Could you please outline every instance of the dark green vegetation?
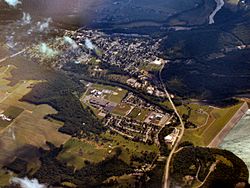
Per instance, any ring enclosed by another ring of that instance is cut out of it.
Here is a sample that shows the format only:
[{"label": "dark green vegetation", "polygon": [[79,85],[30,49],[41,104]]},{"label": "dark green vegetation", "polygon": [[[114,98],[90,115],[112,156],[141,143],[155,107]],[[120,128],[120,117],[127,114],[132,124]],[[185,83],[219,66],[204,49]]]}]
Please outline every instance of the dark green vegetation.
[{"label": "dark green vegetation", "polygon": [[229,48],[242,44],[239,40],[230,34],[216,28],[204,28],[202,29],[196,29],[189,31],[179,31],[170,33],[167,39],[162,44],[162,49],[167,57],[171,59],[197,59],[216,52],[221,52],[225,47]]},{"label": "dark green vegetation", "polygon": [[210,188],[218,187],[222,187],[233,188],[238,183],[244,183],[248,184],[248,179],[249,173],[247,167],[242,160],[229,151],[221,150],[217,149],[188,146],[181,149],[174,157],[172,169],[172,177],[176,185],[180,185],[183,187],[190,187],[193,185],[200,185],[203,183],[203,187],[212,187]]},{"label": "dark green vegetation", "polygon": [[163,41],[161,45],[164,57],[173,60],[166,67],[163,74],[168,88],[174,93],[181,96],[203,100],[220,105],[231,103],[231,101],[222,101],[233,96],[247,93],[250,89],[249,78],[250,61],[249,57],[250,51],[248,45],[250,44],[249,31],[250,33],[249,9],[242,9],[242,5],[234,8],[234,12],[226,6],[216,15],[216,24],[210,26],[195,28],[191,30],[170,32],[168,38]]},{"label": "dark green vegetation", "polygon": [[169,126],[170,125],[165,125],[165,126],[160,132],[158,136],[160,145],[160,152],[162,156],[168,156],[171,151],[171,147],[170,149],[169,147],[165,142],[164,137],[167,135],[171,134],[173,132],[174,128],[175,127],[179,125],[179,124],[178,120],[177,122],[173,123]]}]

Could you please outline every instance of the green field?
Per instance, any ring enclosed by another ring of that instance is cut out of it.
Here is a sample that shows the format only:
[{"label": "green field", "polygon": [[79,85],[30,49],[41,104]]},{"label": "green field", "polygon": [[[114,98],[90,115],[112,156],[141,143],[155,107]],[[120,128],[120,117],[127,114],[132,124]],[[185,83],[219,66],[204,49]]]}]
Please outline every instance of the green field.
[{"label": "green field", "polygon": [[[208,116],[213,109],[212,107],[196,103],[189,103],[189,104],[178,106],[177,109],[181,116],[185,114],[188,115],[189,111],[188,107],[189,108],[191,109],[190,114],[190,116],[188,120],[193,123],[199,127],[199,126],[203,126],[206,122],[207,121],[207,124],[211,123],[212,118],[209,115],[209,119]],[[164,105],[168,107],[168,108],[172,108],[170,103],[169,101],[165,101],[165,102],[161,104]],[[207,117],[208,118],[208,122],[207,119]],[[205,113],[200,113],[203,112]]]},{"label": "green field", "polygon": [[108,131],[100,136],[98,142],[89,141],[87,140],[71,139],[65,143],[63,150],[59,155],[58,158],[60,160],[67,163],[69,166],[73,166],[77,169],[80,169],[85,166],[85,161],[88,161],[92,163],[96,163],[100,162],[110,155],[113,155],[114,148],[118,147],[122,149],[122,154],[118,157],[129,165],[132,154],[137,156],[141,155],[141,152],[153,152],[158,153],[159,151],[157,145],[149,145],[142,143],[138,142],[134,142],[130,140],[128,140],[121,136],[116,134],[112,134]]},{"label": "green field", "polygon": [[123,103],[122,103],[118,105],[117,105],[112,112],[113,113],[120,116],[125,116],[127,113],[131,108],[131,106],[127,104]]},{"label": "green field", "polygon": [[84,161],[86,161],[86,160],[92,163],[97,163],[105,159],[108,155],[108,148],[103,147],[95,145],[92,143],[88,143],[84,141],[81,141],[77,139],[70,139],[69,141],[65,143],[63,151],[59,154],[58,159],[62,161],[67,163],[69,166],[73,166],[78,169],[80,169],[85,166]]},{"label": "green field", "polygon": [[192,142],[196,145],[205,146],[207,146],[226,124],[233,116],[242,105],[244,103],[240,102],[239,104],[229,107],[220,109],[216,108],[213,109],[210,114],[212,115],[213,121],[204,126],[201,127],[193,130],[189,129],[185,130],[185,135],[184,133],[183,141],[187,141],[187,140]]},{"label": "green field", "polygon": [[148,71],[151,71],[154,72],[152,71],[156,72],[160,70],[162,66],[161,65],[157,65],[148,63],[145,64],[140,66],[141,69]]},{"label": "green field", "polygon": [[142,109],[135,107],[128,115],[128,117],[139,121],[144,121],[149,114],[149,110],[143,109]]},{"label": "green field", "polygon": [[103,138],[104,138],[112,140],[105,143],[105,145],[110,145],[120,147],[122,150],[122,154],[120,155],[120,159],[124,161],[128,164],[130,164],[130,157],[133,155],[137,155],[137,156],[141,154],[141,152],[145,151],[159,153],[159,150],[157,146],[155,145],[150,145],[139,142],[136,142],[126,139],[120,135],[114,134],[116,135],[111,134],[108,132],[105,133],[100,136]]},{"label": "green field", "polygon": [[132,118],[133,119],[134,119],[140,114],[141,110],[140,109],[136,107],[136,108],[133,109],[128,115],[128,117]]},{"label": "green field", "polygon": [[106,85],[97,84],[93,84],[90,89],[91,91],[91,89],[104,90],[109,90],[113,92],[114,93],[109,94],[105,94],[105,97],[104,98],[112,102],[119,103],[120,103],[123,98],[124,98],[127,93],[127,91],[123,89],[119,88]]},{"label": "green field", "polygon": [[10,106],[4,113],[7,117],[11,117],[13,119],[20,115],[23,111],[23,109],[15,106]]}]

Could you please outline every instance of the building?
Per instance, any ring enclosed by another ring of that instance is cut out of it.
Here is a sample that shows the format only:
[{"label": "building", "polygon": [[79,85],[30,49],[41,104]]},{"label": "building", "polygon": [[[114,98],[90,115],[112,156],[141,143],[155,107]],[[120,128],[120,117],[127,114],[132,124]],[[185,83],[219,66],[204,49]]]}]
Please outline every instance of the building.
[{"label": "building", "polygon": [[13,121],[11,120],[13,119],[9,118],[3,114],[0,114],[0,118],[4,121],[9,121],[7,122]]},{"label": "building", "polygon": [[164,137],[164,141],[168,144],[172,144],[170,145],[173,146],[175,142],[178,137],[179,133],[179,129],[175,128],[172,133]]},{"label": "building", "polygon": [[105,112],[109,113],[110,112],[115,108],[117,104],[112,102],[110,102],[104,99],[98,98],[91,98],[89,101],[92,106],[99,109],[100,108],[102,108]]}]

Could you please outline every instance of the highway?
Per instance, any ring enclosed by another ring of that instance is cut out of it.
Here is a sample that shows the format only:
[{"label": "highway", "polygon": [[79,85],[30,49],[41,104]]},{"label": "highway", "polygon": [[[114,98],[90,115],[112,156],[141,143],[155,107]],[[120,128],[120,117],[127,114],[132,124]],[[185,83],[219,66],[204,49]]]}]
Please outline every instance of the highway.
[{"label": "highway", "polygon": [[181,129],[177,140],[174,145],[169,155],[166,163],[165,170],[164,179],[163,188],[170,188],[170,179],[169,175],[170,169],[170,164],[173,156],[183,136],[184,132],[185,129],[184,124],[180,115],[178,112],[176,107],[172,100],[170,95],[168,91],[167,90],[162,78],[162,70],[164,69],[165,65],[165,63],[164,63],[161,68],[159,72],[159,76],[160,80],[161,83],[165,93],[167,97],[170,102],[172,107],[180,122]]}]

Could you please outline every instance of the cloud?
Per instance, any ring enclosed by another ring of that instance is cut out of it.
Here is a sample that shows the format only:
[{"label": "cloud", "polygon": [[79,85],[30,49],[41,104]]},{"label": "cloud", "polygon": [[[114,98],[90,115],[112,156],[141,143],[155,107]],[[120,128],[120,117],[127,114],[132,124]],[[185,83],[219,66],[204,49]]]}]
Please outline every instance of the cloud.
[{"label": "cloud", "polygon": [[88,49],[93,50],[95,47],[91,41],[91,40],[87,38],[86,40],[85,38],[85,45]]},{"label": "cloud", "polygon": [[43,184],[39,184],[38,180],[36,179],[31,179],[31,180],[26,177],[22,179],[22,178],[13,177],[10,181],[10,183],[11,183],[15,184],[20,185],[21,188],[47,188],[47,186]]},{"label": "cloud", "polygon": [[31,22],[31,15],[28,13],[23,12],[22,22],[25,24],[30,24]]},{"label": "cloud", "polygon": [[67,36],[64,36],[64,43],[67,43],[71,45],[73,49],[79,48],[78,47],[78,46],[76,42],[74,40]]},{"label": "cloud", "polygon": [[49,18],[45,19],[45,21],[43,23],[39,22],[37,23],[38,29],[41,33],[42,32],[49,28],[49,26],[52,21],[52,19],[50,18]]},{"label": "cloud", "polygon": [[58,53],[58,51],[51,49],[53,48],[48,47],[46,43],[41,43],[39,47],[39,51],[43,54],[44,54],[49,57],[53,57],[57,55]]},{"label": "cloud", "polygon": [[9,5],[15,7],[19,4],[21,4],[21,1],[17,0],[3,0]]}]

